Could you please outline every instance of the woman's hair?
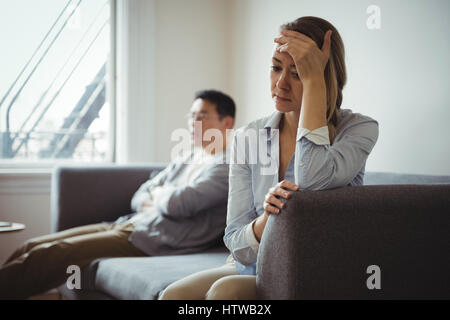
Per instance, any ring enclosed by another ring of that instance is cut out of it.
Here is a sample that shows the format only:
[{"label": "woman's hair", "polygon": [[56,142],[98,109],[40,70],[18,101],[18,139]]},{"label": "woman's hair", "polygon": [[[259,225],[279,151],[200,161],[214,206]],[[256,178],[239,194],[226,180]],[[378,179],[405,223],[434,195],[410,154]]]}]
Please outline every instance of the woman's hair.
[{"label": "woman's hair", "polygon": [[332,24],[325,20],[317,17],[309,16],[299,18],[292,22],[284,24],[279,28],[282,30],[289,30],[301,33],[312,39],[317,45],[319,49],[323,46],[324,36],[328,30],[332,30],[330,56],[324,72],[324,76],[326,84],[327,102],[327,120],[329,131],[330,142],[333,143],[336,134],[337,118],[338,114],[343,98],[342,91],[346,81],[345,53],[342,39],[338,31]]}]

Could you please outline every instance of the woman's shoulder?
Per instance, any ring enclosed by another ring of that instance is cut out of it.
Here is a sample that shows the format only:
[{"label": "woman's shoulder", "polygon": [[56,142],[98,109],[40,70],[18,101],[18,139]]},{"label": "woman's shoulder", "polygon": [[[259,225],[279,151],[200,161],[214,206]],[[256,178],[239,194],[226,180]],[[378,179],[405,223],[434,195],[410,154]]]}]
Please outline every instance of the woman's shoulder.
[{"label": "woman's shoulder", "polygon": [[337,127],[336,126],[337,135],[343,134],[344,132],[348,132],[349,130],[376,135],[378,135],[378,123],[376,120],[369,116],[354,112],[350,109],[340,109],[338,116]]},{"label": "woman's shoulder", "polygon": [[363,114],[354,112],[350,109],[340,109],[338,115],[338,120],[337,129],[343,129],[349,126],[357,124],[370,122],[371,123],[378,124],[378,122],[374,119],[373,118]]},{"label": "woman's shoulder", "polygon": [[241,134],[249,130],[254,130],[258,131],[263,129],[269,126],[272,127],[277,121],[277,117],[279,116],[279,112],[276,111],[274,112],[268,116],[264,117],[254,120],[243,126],[238,128],[236,131],[236,134]]}]

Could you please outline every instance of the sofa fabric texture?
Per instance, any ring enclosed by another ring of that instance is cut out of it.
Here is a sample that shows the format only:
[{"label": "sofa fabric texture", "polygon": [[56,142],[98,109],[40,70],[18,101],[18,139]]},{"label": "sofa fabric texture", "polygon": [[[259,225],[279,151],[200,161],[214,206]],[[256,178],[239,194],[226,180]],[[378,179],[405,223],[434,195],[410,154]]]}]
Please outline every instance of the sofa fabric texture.
[{"label": "sofa fabric texture", "polygon": [[[260,248],[257,267],[258,273],[258,292],[262,299],[411,299],[417,298],[432,299],[450,297],[450,254],[449,232],[450,228],[450,185],[441,186],[431,185],[379,185],[375,186],[350,187],[324,191],[297,191],[288,202],[287,209],[278,216],[270,216]],[[368,274],[367,270],[372,264],[380,268],[380,289],[368,289],[367,280],[372,273]]]}]

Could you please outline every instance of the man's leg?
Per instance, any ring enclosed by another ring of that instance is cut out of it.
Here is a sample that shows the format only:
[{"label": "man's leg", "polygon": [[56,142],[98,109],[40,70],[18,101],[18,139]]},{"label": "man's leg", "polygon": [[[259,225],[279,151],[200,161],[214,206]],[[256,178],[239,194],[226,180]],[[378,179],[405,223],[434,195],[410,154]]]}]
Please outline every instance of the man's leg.
[{"label": "man's leg", "polygon": [[105,231],[111,229],[113,226],[106,223],[100,223],[98,224],[93,224],[72,228],[58,232],[46,235],[36,237],[28,240],[11,255],[6,261],[3,265],[7,264],[24,254],[28,252],[33,248],[39,245],[67,238],[96,232]]},{"label": "man's leg", "polygon": [[76,265],[81,269],[97,258],[106,257],[145,256],[145,254],[130,243],[128,238],[133,229],[132,224],[113,225],[110,230],[75,236],[37,245],[28,252],[17,258],[0,269],[0,299],[23,299],[56,287],[63,283],[68,278],[67,269],[70,265]]}]

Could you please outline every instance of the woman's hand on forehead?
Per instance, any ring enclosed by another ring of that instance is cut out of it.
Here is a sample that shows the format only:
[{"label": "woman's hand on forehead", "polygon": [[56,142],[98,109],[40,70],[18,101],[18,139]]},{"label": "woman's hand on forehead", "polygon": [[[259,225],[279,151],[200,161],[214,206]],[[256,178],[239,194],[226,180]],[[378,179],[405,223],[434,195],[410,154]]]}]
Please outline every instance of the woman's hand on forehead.
[{"label": "woman's hand on forehead", "polygon": [[296,66],[297,72],[302,80],[305,81],[312,78],[323,77],[325,68],[329,58],[331,45],[331,30],[328,30],[325,35],[323,45],[321,49],[319,49],[314,41],[305,35],[295,31],[287,30],[283,30],[280,37],[275,38],[274,42],[280,45],[275,50],[280,53],[284,52],[288,53],[293,59]]}]

